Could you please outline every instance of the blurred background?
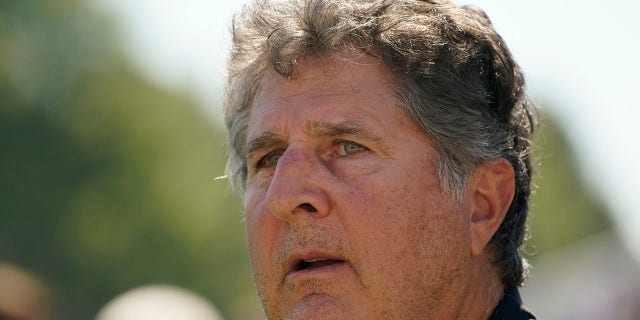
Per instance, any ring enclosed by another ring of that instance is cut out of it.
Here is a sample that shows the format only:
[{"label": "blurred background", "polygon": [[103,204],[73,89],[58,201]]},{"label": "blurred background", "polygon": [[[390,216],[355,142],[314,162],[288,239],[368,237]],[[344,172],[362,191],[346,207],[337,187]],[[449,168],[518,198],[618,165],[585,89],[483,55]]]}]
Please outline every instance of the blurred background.
[{"label": "blurred background", "polygon": [[[242,1],[181,0],[1,0],[0,5],[0,319],[92,319],[113,299],[140,286],[165,285],[214,305],[223,319],[262,319],[252,284],[239,201],[228,189],[226,181],[214,179],[223,175],[226,152],[221,117],[222,86],[231,15],[241,7]],[[532,3],[478,0],[457,2],[476,4],[486,10],[526,73],[530,92],[542,109],[542,126],[536,137],[538,173],[529,224],[531,237],[524,250],[534,266],[528,285],[523,290],[524,300],[541,319],[640,319],[640,271],[639,152],[635,122],[640,116],[636,95],[640,65],[637,59],[640,24],[633,14],[639,6],[629,1],[537,1]]]}]

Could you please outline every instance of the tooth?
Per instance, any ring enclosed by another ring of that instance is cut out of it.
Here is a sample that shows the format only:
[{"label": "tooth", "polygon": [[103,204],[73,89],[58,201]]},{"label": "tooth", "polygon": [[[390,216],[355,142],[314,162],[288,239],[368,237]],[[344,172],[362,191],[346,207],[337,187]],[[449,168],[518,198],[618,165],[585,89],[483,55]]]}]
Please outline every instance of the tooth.
[{"label": "tooth", "polygon": [[321,258],[315,258],[317,259],[303,260],[304,261],[308,263],[311,263],[319,261],[324,261],[329,259]]}]

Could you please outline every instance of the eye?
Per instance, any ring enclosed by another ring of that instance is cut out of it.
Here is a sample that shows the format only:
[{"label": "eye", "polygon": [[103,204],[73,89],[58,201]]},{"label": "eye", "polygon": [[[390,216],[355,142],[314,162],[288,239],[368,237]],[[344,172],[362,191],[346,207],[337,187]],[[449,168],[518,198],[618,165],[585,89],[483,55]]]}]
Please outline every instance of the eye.
[{"label": "eye", "polygon": [[338,146],[338,155],[344,157],[349,156],[368,150],[367,148],[357,143],[350,141],[346,141],[342,140],[344,141],[339,141],[337,142]]},{"label": "eye", "polygon": [[260,159],[257,164],[257,167],[272,167],[276,166],[279,159],[281,157],[284,152],[284,150],[275,150],[270,152]]}]

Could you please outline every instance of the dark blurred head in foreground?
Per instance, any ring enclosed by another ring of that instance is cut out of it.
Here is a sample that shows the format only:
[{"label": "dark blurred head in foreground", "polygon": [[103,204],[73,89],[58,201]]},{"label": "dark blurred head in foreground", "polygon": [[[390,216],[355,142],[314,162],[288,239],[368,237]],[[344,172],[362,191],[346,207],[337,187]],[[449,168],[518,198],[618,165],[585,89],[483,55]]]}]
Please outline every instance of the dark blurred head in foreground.
[{"label": "dark blurred head in foreground", "polygon": [[[459,7],[446,1],[355,1],[288,0],[276,2],[260,1],[244,9],[234,20],[225,113],[230,147],[228,174],[244,200],[250,256],[258,294],[269,319],[496,319],[520,308],[516,289],[525,279],[528,266],[518,251],[524,240],[531,176],[529,153],[534,121],[533,109],[525,93],[522,73],[486,15],[479,8]],[[512,319],[529,319],[524,311]]]}]

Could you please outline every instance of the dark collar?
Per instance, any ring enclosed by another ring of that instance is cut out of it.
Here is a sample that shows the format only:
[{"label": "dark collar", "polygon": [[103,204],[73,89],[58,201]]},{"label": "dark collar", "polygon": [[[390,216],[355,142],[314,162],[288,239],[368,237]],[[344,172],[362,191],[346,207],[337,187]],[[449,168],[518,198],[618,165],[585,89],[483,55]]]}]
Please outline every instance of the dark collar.
[{"label": "dark collar", "polygon": [[534,315],[532,314],[522,306],[522,302],[517,288],[511,288],[506,290],[504,295],[494,310],[489,320],[501,320],[505,319],[512,320],[529,320],[536,319]]}]

